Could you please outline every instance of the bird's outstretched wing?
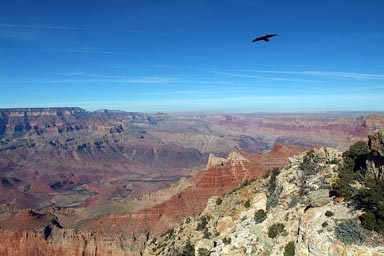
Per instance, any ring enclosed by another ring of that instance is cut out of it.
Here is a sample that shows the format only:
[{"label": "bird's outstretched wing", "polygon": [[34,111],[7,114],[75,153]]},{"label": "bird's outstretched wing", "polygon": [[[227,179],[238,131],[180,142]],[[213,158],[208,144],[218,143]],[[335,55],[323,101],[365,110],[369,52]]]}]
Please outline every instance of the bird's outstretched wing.
[{"label": "bird's outstretched wing", "polygon": [[255,38],[252,42],[260,41],[263,40],[267,42],[269,41],[269,37],[270,38],[277,35],[278,34],[267,34],[267,35],[260,37]]},{"label": "bird's outstretched wing", "polygon": [[267,38],[270,38],[274,36],[277,36],[277,34],[269,34],[264,36]]},{"label": "bird's outstretched wing", "polygon": [[264,39],[264,37],[259,37],[255,38],[252,42],[254,42],[259,41]]}]

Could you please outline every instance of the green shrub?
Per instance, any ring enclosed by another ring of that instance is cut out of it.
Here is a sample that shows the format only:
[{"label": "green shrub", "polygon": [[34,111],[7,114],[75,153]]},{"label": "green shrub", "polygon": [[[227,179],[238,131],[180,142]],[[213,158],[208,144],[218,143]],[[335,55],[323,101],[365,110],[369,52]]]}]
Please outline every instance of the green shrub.
[{"label": "green shrub", "polygon": [[265,172],[262,176],[262,178],[266,179],[270,177],[270,172],[269,171]]},{"label": "green shrub", "polygon": [[366,167],[366,160],[370,150],[366,142],[360,141],[350,146],[348,150],[343,153],[343,166],[339,167],[339,171],[338,175],[339,179],[333,184],[332,188],[334,193],[338,196],[343,196],[346,200],[350,200],[358,196],[359,192],[358,190],[351,186],[356,180],[360,180],[364,179]]},{"label": "green shrub", "polygon": [[377,223],[376,219],[376,215],[373,212],[369,211],[360,216],[360,220],[364,228],[368,229],[369,230],[374,230],[376,227]]},{"label": "green shrub", "polygon": [[277,223],[273,224],[273,225],[269,227],[268,232],[268,236],[273,239],[274,238],[278,235],[283,232],[285,227],[284,224],[280,223]]},{"label": "green shrub", "polygon": [[370,151],[369,147],[367,143],[363,141],[359,141],[350,146],[348,150],[343,153],[343,156],[345,167],[354,171],[359,171],[362,169],[366,169],[366,158]]},{"label": "green shrub", "polygon": [[357,174],[353,171],[350,169],[344,168],[340,170],[339,169],[338,177],[339,179],[332,185],[332,189],[337,196],[341,196],[345,198],[346,201],[348,201],[355,197],[358,193],[357,189],[351,186],[354,182],[354,181],[357,176]]},{"label": "green shrub", "polygon": [[198,255],[201,256],[207,256],[211,255],[211,251],[207,250],[209,249],[203,248],[199,248],[198,251]]},{"label": "green shrub", "polygon": [[277,177],[280,173],[280,170],[277,168],[273,168],[269,184],[267,190],[268,188],[267,201],[267,208],[272,208],[276,206],[278,202],[278,196],[280,195],[281,191],[282,190],[276,191],[277,186],[276,181]]},{"label": "green shrub", "polygon": [[299,198],[297,197],[292,197],[292,198],[288,206],[290,208],[292,208],[296,206],[299,201]]},{"label": "green shrub", "polygon": [[360,226],[358,225],[354,222],[350,220],[348,220],[341,222],[336,228],[336,234],[337,238],[341,240],[344,244],[348,245],[353,244],[360,244],[364,243],[367,239],[367,238]]},{"label": "green shrub", "polygon": [[207,228],[205,228],[203,234],[203,238],[206,239],[210,239],[211,235],[211,233],[209,232]]},{"label": "green shrub", "polygon": [[322,223],[322,227],[325,228],[329,226],[327,225],[329,225],[327,221],[326,221]]},{"label": "green shrub", "polygon": [[230,244],[231,244],[231,238],[230,237],[228,238],[224,238],[223,237],[222,242],[227,245]]},{"label": "green shrub", "polygon": [[334,159],[330,161],[329,160],[328,164],[339,164],[340,163],[340,159]]},{"label": "green shrub", "polygon": [[379,207],[384,205],[384,180],[383,180],[376,178],[369,178],[365,180],[365,186],[366,188],[361,191],[361,196],[360,205],[367,209],[371,209],[378,210]]},{"label": "green shrub", "polygon": [[187,217],[185,221],[186,224],[189,224],[191,221],[190,217]]},{"label": "green shrub", "polygon": [[360,208],[364,209],[367,212],[361,216],[362,224],[365,228],[369,229],[373,229],[377,232],[384,234],[384,181],[380,179],[376,178],[367,178],[365,181],[365,188],[361,190],[359,195],[356,200]]},{"label": "green shrub", "polygon": [[290,241],[292,242],[287,243],[284,250],[284,256],[294,256],[295,254],[295,245],[294,241]]},{"label": "green shrub", "polygon": [[221,205],[222,203],[222,199],[221,198],[217,198],[216,201],[216,205]]},{"label": "green shrub", "polygon": [[266,205],[267,209],[273,208],[277,206],[278,202],[278,198],[276,194],[272,194],[268,196],[267,199]]},{"label": "green shrub", "polygon": [[335,214],[332,212],[327,210],[325,213],[325,216],[330,217],[331,217]]},{"label": "green shrub", "polygon": [[312,175],[316,174],[319,170],[320,169],[319,162],[319,157],[315,154],[314,150],[312,150],[308,152],[307,153],[303,159],[303,161],[299,166],[302,171],[303,169],[304,175],[305,176]]},{"label": "green shrub", "polygon": [[375,231],[379,233],[384,234],[384,214],[380,215],[383,216],[383,217],[381,217],[377,218],[377,224],[375,228]]},{"label": "green shrub", "polygon": [[273,168],[271,176],[269,185],[268,186],[268,190],[269,194],[273,194],[276,188],[276,179],[279,174],[280,174],[280,170],[277,168]]},{"label": "green shrub", "polygon": [[266,212],[262,209],[258,210],[256,213],[255,211],[254,219],[256,223],[256,224],[261,223],[267,218],[267,216]]},{"label": "green shrub", "polygon": [[193,256],[195,255],[195,251],[194,247],[191,243],[189,239],[187,239],[186,243],[183,248],[181,255],[186,256]]},{"label": "green shrub", "polygon": [[201,215],[199,219],[199,220],[196,230],[199,231],[204,231],[206,228],[207,223],[208,225],[209,218],[208,216],[202,215]]},{"label": "green shrub", "polygon": [[246,208],[249,208],[250,206],[250,200],[247,200],[244,204],[245,209]]}]

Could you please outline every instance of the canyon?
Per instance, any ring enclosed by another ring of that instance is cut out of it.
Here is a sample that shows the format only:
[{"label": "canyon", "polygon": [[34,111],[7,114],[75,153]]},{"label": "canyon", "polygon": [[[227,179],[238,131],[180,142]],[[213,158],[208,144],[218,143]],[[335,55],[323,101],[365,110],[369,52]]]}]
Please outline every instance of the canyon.
[{"label": "canyon", "polygon": [[274,168],[281,168],[288,163],[288,158],[314,147],[326,146],[344,150],[356,141],[366,140],[373,131],[384,126],[384,115],[375,113],[366,115],[354,113],[312,114],[250,114],[246,115],[135,113],[105,110],[90,112],[80,108],[43,108],[39,109],[0,109],[0,255],[141,255],[151,239],[182,222],[186,217],[196,215],[203,211],[210,197],[227,193],[247,181],[261,176]]}]

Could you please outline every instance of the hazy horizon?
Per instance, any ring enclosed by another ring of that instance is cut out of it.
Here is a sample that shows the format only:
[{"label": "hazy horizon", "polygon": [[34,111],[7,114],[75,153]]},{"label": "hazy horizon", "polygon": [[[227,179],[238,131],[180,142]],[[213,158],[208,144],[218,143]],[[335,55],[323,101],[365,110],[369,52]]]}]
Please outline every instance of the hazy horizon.
[{"label": "hazy horizon", "polygon": [[66,107],[60,106],[51,107],[27,107],[5,108],[0,108],[0,111],[14,110],[19,111],[32,110],[37,110],[44,109],[42,110],[53,109],[75,109],[79,108],[87,112],[121,112],[143,114],[147,114],[151,115],[155,114],[178,115],[295,115],[299,116],[301,115],[316,116],[320,116],[324,115],[329,117],[330,116],[353,116],[375,114],[384,114],[384,111],[367,110],[367,111],[354,110],[350,111],[332,110],[319,111],[321,110],[305,111],[294,111],[290,110],[284,111],[265,111],[243,112],[234,112],[216,111],[218,112],[210,111],[193,111],[165,112],[157,111],[147,112],[133,111],[117,109],[88,109],[76,106],[70,106]]},{"label": "hazy horizon", "polygon": [[[297,1],[250,1],[246,0],[148,1],[58,1],[30,0],[21,1],[3,0],[0,12],[0,108],[59,107],[77,106],[92,111],[100,109],[112,109],[132,112],[201,113],[240,113],[271,112],[289,113],[343,111],[384,112],[384,33],[382,29],[384,2],[374,0],[362,1],[323,1],[319,2]],[[251,43],[254,38],[266,34],[278,34],[267,42],[262,41]]]}]

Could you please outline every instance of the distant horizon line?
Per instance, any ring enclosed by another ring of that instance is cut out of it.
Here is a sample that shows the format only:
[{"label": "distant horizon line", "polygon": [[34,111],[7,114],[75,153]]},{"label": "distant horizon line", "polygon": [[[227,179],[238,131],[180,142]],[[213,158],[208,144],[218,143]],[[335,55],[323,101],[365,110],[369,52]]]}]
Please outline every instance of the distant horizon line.
[{"label": "distant horizon line", "polygon": [[89,110],[85,108],[76,106],[70,107],[63,106],[65,107],[16,107],[0,108],[0,111],[23,111],[46,110],[81,110],[85,112],[121,112],[132,113],[155,114],[187,114],[226,115],[241,115],[264,114],[283,114],[285,115],[294,114],[298,115],[303,114],[358,114],[373,114],[375,113],[380,114],[384,114],[384,111],[374,110],[289,110],[285,111],[269,110],[262,111],[244,112],[213,111],[180,111],[176,112],[154,111],[131,111],[127,110],[115,109],[102,108],[94,110]]}]

